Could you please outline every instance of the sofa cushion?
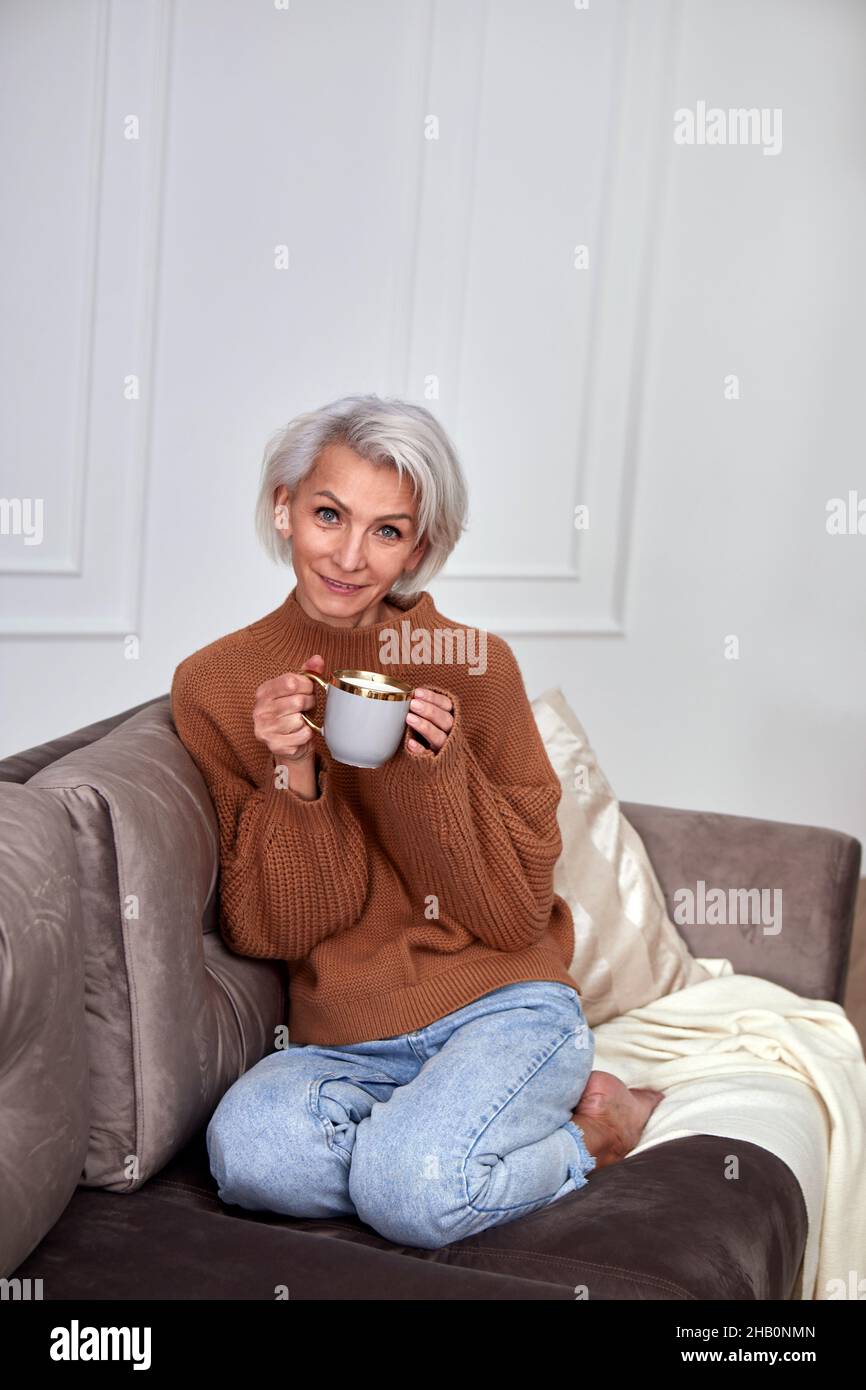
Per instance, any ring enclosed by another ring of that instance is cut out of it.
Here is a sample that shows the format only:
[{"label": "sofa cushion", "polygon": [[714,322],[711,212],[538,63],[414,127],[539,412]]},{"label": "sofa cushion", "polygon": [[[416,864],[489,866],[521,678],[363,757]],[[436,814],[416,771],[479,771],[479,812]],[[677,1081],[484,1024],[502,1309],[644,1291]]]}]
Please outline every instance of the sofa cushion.
[{"label": "sofa cushion", "polygon": [[230,953],[217,929],[218,836],[214,810],[202,777],[175,733],[168,697],[150,704],[99,739],[65,755],[31,777],[25,788],[52,796],[65,809],[74,838],[83,914],[87,1036],[91,1109],[89,1145],[82,1175],[84,1185],[132,1192],[158,1171],[209,1117],[228,1085],[275,1046],[274,1030],[286,1021],[286,968],[279,962],[253,960]]},{"label": "sofa cushion", "polygon": [[639,835],[625,818],[583,728],[560,689],[552,687],[531,703],[547,753],[563,787],[557,815],[564,845],[554,873],[554,890],[568,902],[575,923],[575,950],[569,970],[579,988],[586,1018],[591,1028],[680,989],[711,978],[694,957],[667,913],[664,895]]},{"label": "sofa cushion", "polygon": [[[782,1300],[798,1297],[798,1273],[806,1237],[806,1210],[797,1180],[782,1160],[758,1145],[712,1136],[692,1136],[671,1141],[596,1172],[585,1187],[536,1212],[436,1250],[393,1244],[352,1214],[332,1219],[292,1218],[265,1211],[248,1212],[220,1202],[208,1164],[204,1130],[144,1190],[120,1204],[101,1192],[79,1191],[56,1226],[16,1273],[22,1278],[45,1277],[47,1298],[184,1299],[192,1288],[199,1299],[275,1299],[283,1289],[291,1300],[665,1300]],[[740,1159],[738,1182],[728,1180],[732,1153]]]},{"label": "sofa cushion", "polygon": [[720,948],[719,925],[701,920],[680,928],[694,957],[729,959],[736,973],[764,977],[799,995],[844,1004],[852,933],[860,876],[862,845],[854,836],[829,828],[713,812],[622,802],[622,811],[639,834],[654,867],[675,922],[683,888],[697,892],[701,881],[707,889],[739,890],[772,887],[784,904],[784,930],[768,932],[751,912],[723,932]]},{"label": "sofa cushion", "polygon": [[75,848],[66,815],[49,794],[34,795],[18,785],[1,785],[0,790],[0,1024],[0,1115],[0,1274],[7,1277],[59,1218],[76,1188],[88,1147],[88,1086],[80,909]]}]

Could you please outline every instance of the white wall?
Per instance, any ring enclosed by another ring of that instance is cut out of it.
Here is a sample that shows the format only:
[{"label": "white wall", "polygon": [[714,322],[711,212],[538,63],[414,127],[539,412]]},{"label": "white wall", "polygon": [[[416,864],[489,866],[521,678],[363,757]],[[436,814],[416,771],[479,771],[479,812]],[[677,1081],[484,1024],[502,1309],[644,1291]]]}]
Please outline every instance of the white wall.
[{"label": "white wall", "polygon": [[[352,391],[404,395],[431,405],[452,433],[471,481],[471,529],[432,592],[446,615],[503,632],[519,655],[530,695],[562,685],[621,798],[829,825],[866,838],[864,535],[828,535],[826,501],[866,490],[861,421],[866,224],[866,9],[855,0],[593,1],[583,12],[566,0],[291,0],[287,10],[241,0],[7,1],[0,11],[0,133],[4,190],[16,215],[2,219],[1,496],[44,499],[44,538],[0,534],[2,756],[165,691],[183,655],[274,607],[294,582],[257,551],[251,520],[264,441],[295,413]],[[765,156],[760,145],[675,145],[674,110],[698,105],[781,110],[782,151]],[[590,506],[590,530],[574,530],[576,504]],[[289,269],[275,267],[274,247],[286,244]],[[724,656],[729,634],[740,639],[739,660]],[[739,399],[725,398],[727,375],[739,378]],[[574,268],[578,245],[588,247],[588,268]]]}]

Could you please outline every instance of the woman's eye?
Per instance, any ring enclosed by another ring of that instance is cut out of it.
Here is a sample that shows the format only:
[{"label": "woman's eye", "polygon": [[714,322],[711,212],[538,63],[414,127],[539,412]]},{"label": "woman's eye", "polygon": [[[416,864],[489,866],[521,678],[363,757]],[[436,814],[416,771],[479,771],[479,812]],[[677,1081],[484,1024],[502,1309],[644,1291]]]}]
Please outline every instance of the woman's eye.
[{"label": "woman's eye", "polygon": [[[402,532],[396,527],[387,522],[381,529],[393,532],[393,534],[384,538],[390,540],[397,540],[402,539]],[[324,505],[316,509],[315,513],[317,517],[321,517],[323,513],[330,513],[337,518],[338,512],[334,508]]]}]

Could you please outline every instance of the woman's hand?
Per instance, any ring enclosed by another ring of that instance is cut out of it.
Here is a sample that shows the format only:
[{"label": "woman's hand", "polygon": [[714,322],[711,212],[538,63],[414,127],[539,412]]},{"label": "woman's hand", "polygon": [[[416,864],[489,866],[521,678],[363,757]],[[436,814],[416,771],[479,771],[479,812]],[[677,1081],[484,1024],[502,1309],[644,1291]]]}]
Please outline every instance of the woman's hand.
[{"label": "woman's hand", "polygon": [[[454,724],[453,706],[452,701],[442,694],[422,688],[414,689],[407,720],[411,728],[427,740],[434,754],[441,750]],[[406,749],[412,756],[419,756],[425,746],[416,739],[409,736],[406,742]]]},{"label": "woman's hand", "polygon": [[[265,743],[278,763],[299,763],[315,757],[314,731],[303,719],[301,711],[315,708],[316,699],[316,683],[310,678],[290,672],[286,672],[265,682],[257,688],[253,712],[254,731],[256,738]],[[322,655],[313,655],[304,664],[302,670],[311,670],[323,675],[324,661]]]}]

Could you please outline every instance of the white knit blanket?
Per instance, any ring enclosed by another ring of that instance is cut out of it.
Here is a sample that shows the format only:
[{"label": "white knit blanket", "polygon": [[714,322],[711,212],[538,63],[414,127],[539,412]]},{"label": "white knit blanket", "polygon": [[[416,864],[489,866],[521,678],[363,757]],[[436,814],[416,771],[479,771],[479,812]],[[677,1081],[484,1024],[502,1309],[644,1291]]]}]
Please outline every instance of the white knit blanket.
[{"label": "white knit blanket", "polygon": [[594,1068],[611,1072],[631,1086],[649,1085],[665,1092],[633,1154],[684,1135],[707,1134],[749,1141],[772,1151],[787,1164],[799,1181],[808,1215],[808,1235],[802,1270],[801,1299],[864,1298],[866,1274],[866,1062],[858,1035],[839,1004],[802,997],[759,977],[735,974],[729,960],[699,958],[714,978],[678,991],[596,1027]]}]

